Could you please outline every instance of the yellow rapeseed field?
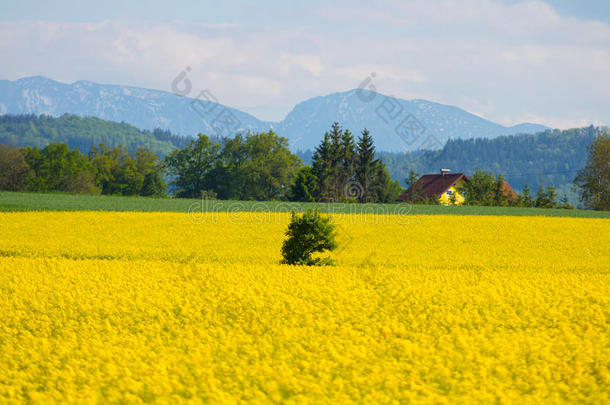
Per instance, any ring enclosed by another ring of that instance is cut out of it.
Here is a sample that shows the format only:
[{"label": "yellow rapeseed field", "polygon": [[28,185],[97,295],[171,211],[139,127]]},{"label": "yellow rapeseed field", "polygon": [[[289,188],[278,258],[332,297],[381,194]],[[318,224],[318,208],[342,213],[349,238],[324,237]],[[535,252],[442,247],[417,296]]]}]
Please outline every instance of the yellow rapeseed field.
[{"label": "yellow rapeseed field", "polygon": [[0,403],[51,403],[55,402],[104,403],[237,403],[241,402],[326,403],[600,403],[610,403],[610,228],[608,220],[545,217],[334,215],[340,248],[332,254],[336,267],[302,268],[277,264],[289,214],[254,213],[184,214],[174,213],[32,212],[28,213],[0,213]]}]

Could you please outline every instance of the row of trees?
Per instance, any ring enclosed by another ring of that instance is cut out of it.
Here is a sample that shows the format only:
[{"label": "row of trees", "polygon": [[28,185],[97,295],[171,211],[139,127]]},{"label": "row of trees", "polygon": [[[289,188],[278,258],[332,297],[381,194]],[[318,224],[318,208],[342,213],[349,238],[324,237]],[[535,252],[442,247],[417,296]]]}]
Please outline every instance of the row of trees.
[{"label": "row of trees", "polygon": [[[63,143],[52,143],[41,149],[29,146],[19,149],[0,145],[0,189],[126,195],[165,196],[167,192],[164,175],[169,176],[174,193],[178,197],[203,197],[243,200],[264,200],[394,202],[402,190],[398,182],[392,180],[383,162],[377,158],[372,137],[365,128],[357,142],[351,133],[335,123],[312,154],[311,166],[304,166],[299,158],[289,151],[287,140],[271,131],[225,138],[210,138],[201,134],[160,161],[156,153],[149,149],[140,147],[130,154],[128,149],[120,146],[110,147],[102,143],[92,147],[87,156]],[[470,179],[461,189],[468,205],[513,206],[555,208],[571,207],[566,198],[557,201],[557,189],[542,182],[534,195],[526,182],[518,197],[506,192],[504,178],[476,168]],[[590,145],[588,160],[575,179],[575,184],[579,187],[581,200],[589,209],[610,210],[610,134],[598,133]],[[411,169],[405,183],[416,188],[419,175]],[[415,203],[438,203],[438,201],[419,198],[416,189],[411,200]],[[9,124],[22,124],[15,117]]]},{"label": "row of trees", "polygon": [[162,167],[155,153],[146,148],[138,148],[132,157],[125,148],[119,146],[111,148],[102,143],[93,147],[87,157],[76,149],[70,150],[67,144],[59,143],[52,143],[43,148],[29,147],[18,149],[0,145],[0,189],[15,191],[28,191],[43,192],[56,191],[72,193],[156,196],[166,196],[167,188],[162,176]]},{"label": "row of trees", "polygon": [[343,130],[338,123],[334,123],[330,132],[326,132],[322,141],[313,154],[311,167],[307,166],[301,169],[297,175],[291,194],[291,199],[298,201],[336,201],[381,202],[394,202],[402,190],[398,181],[393,181],[383,163],[377,159],[373,140],[368,130],[364,130],[356,143],[354,137],[349,130]]},{"label": "row of trees", "polygon": [[301,160],[289,150],[287,139],[276,135],[273,131],[243,135],[239,134],[234,137],[215,141],[201,134],[184,148],[170,153],[165,160],[166,173],[173,178],[171,183],[177,197],[197,198],[201,197],[243,200],[339,201],[380,202],[394,202],[402,189],[397,181],[392,181],[382,162],[376,159],[373,141],[368,131],[364,130],[357,144],[352,134],[335,123],[316,150],[311,166],[304,166]]},{"label": "row of trees", "polygon": [[167,196],[167,188],[163,175],[169,176],[174,193],[178,197],[198,198],[204,196],[215,198],[245,200],[274,200],[287,199],[295,176],[302,164],[300,160],[288,150],[288,141],[271,132],[237,136],[233,138],[215,139],[202,135],[167,155],[161,162],[156,153],[147,148],[138,148],[131,154],[122,146],[109,147],[103,143],[92,147],[87,156],[76,149],[71,150],[65,143],[52,143],[41,149],[29,146],[19,149],[0,145],[0,189],[13,191],[60,192],[133,196]]},{"label": "row of trees", "polygon": [[558,193],[556,188],[551,183],[545,187],[545,183],[543,181],[538,187],[536,193],[533,195],[527,182],[518,197],[517,203],[516,205],[524,207],[549,208],[559,208],[572,209],[576,207],[569,203],[567,196],[564,195],[558,200]]}]

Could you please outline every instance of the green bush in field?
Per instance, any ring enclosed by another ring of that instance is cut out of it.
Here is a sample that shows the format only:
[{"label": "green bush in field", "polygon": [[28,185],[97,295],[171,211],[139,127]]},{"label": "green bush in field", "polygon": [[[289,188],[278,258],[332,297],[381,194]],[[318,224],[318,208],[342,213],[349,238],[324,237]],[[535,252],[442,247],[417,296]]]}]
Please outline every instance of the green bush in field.
[{"label": "green bush in field", "polygon": [[329,258],[312,258],[313,253],[320,253],[334,250],[337,246],[335,239],[334,226],[327,217],[321,217],[319,212],[306,211],[301,217],[293,211],[291,215],[291,221],[286,232],[287,239],[283,243],[282,251],[283,259],[282,263],[294,265],[332,265],[333,263]]}]

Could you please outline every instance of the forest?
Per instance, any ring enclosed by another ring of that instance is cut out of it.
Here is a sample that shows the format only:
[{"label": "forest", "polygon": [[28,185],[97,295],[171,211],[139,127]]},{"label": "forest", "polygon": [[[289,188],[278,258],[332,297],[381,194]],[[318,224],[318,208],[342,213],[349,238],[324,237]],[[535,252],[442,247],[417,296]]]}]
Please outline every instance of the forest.
[{"label": "forest", "polygon": [[87,153],[92,147],[101,143],[111,146],[123,146],[130,152],[134,152],[137,148],[144,147],[149,148],[160,156],[164,156],[173,150],[184,147],[190,139],[158,128],[153,131],[141,130],[127,123],[119,123],[92,117],[82,117],[68,113],[58,117],[28,114],[30,115],[0,115],[0,143],[13,147],[24,146],[43,148],[49,144],[58,142],[67,144],[70,149],[76,149],[83,153]]}]

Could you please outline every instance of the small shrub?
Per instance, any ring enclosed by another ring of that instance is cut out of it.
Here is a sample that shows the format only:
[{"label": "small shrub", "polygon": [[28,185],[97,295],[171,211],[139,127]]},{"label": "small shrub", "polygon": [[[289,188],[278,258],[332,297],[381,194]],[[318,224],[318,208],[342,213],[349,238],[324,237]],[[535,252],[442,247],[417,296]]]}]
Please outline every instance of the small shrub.
[{"label": "small shrub", "polygon": [[313,258],[311,254],[334,250],[338,246],[335,240],[334,227],[329,218],[321,217],[318,212],[307,211],[301,216],[292,211],[291,221],[286,232],[287,239],[283,242],[282,251],[283,259],[282,263],[294,265],[331,265],[334,263],[328,258]]}]

